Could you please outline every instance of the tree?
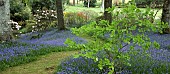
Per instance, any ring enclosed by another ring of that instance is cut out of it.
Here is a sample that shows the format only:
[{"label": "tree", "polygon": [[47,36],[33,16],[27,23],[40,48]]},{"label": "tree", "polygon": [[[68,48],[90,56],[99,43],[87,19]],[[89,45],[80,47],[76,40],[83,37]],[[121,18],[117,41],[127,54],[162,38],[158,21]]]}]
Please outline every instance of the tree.
[{"label": "tree", "polygon": [[75,0],[73,0],[73,6],[75,6]]},{"label": "tree", "polygon": [[126,3],[125,2],[125,0],[122,0],[122,4]]},{"label": "tree", "polygon": [[105,10],[108,8],[111,8],[112,6],[112,0],[104,0],[104,11],[105,9],[104,15],[104,19],[109,21],[110,24],[112,21],[112,14]]},{"label": "tree", "polygon": [[88,9],[90,6],[90,0],[88,0]]},{"label": "tree", "polygon": [[62,1],[63,0],[56,0],[57,12],[58,26],[59,30],[65,30],[66,28],[64,24],[63,12]]},{"label": "tree", "polygon": [[77,0],[77,4],[79,4],[79,0]]},{"label": "tree", "polygon": [[102,0],[101,7],[101,12],[104,12],[104,0]]},{"label": "tree", "polygon": [[168,23],[169,28],[168,26],[168,28],[164,28],[163,31],[165,33],[170,33],[170,27],[169,29],[170,25],[170,0],[164,0],[163,8],[161,21],[165,23]]},{"label": "tree", "polygon": [[84,6],[87,7],[95,7],[97,2],[97,0],[84,0]]},{"label": "tree", "polygon": [[12,34],[11,27],[8,23],[10,20],[10,7],[9,0],[0,0],[0,41],[8,41],[12,39]]},{"label": "tree", "polygon": [[[130,4],[120,10],[119,9],[119,13],[114,13],[114,12],[118,10],[113,10],[116,8],[113,8],[109,9],[109,12],[113,12],[113,16],[118,19],[114,19],[109,25],[107,21],[101,20],[98,25],[95,21],[87,25],[85,25],[80,28],[74,28],[72,29],[72,33],[76,34],[78,36],[87,36],[91,37],[91,40],[86,43],[82,44],[77,44],[71,39],[67,39],[65,43],[66,44],[70,47],[72,48],[81,49],[82,51],[75,57],[83,57],[92,59],[96,62],[97,62],[98,67],[103,71],[111,71],[107,74],[116,74],[122,72],[126,66],[127,67],[133,65],[130,61],[132,55],[141,54],[147,57],[149,57],[151,53],[147,53],[147,49],[148,50],[152,47],[159,49],[160,45],[156,42],[150,42],[149,36],[145,33],[152,32],[157,32],[161,30],[161,23],[155,24],[150,21],[146,18],[146,16],[151,17],[155,15],[151,14],[154,12],[149,9],[149,8],[145,11],[142,10],[135,5],[131,4]],[[140,48],[136,48],[136,46],[142,47]],[[129,15],[134,15],[132,16],[134,17],[130,16]]]}]

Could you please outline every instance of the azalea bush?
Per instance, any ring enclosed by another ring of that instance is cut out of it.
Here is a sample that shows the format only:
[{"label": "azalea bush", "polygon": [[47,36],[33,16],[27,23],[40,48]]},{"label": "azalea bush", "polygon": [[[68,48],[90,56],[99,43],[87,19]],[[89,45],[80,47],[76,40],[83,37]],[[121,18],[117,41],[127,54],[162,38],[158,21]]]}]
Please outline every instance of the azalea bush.
[{"label": "azalea bush", "polygon": [[99,23],[93,22],[80,28],[72,28],[72,32],[78,36],[88,36],[90,35],[91,40],[89,41],[85,44],[75,44],[77,43],[71,40],[73,39],[67,39],[65,43],[70,47],[73,48],[81,49],[82,50],[80,54],[74,57],[84,57],[92,59],[98,64],[99,69],[103,69],[107,68],[109,70],[109,74],[111,74],[114,72],[118,72],[122,70],[124,66],[131,66],[130,59],[131,59],[131,55],[135,55],[140,54],[145,55],[149,57],[149,52],[145,52],[151,48],[159,49],[160,45],[155,41],[151,41],[149,37],[148,38],[148,33],[153,32],[157,32],[162,33],[162,28],[164,28],[166,24],[159,22],[156,23],[158,24],[152,24],[154,23],[150,20],[146,19],[147,18],[154,17],[154,12],[149,8],[148,8],[144,11],[141,10],[134,5],[128,5],[127,7],[123,8],[120,10],[113,10],[116,8],[115,7],[107,9],[110,13],[114,11],[113,15],[115,17],[112,22],[112,23],[107,22],[109,21],[103,20],[99,21]]},{"label": "azalea bush", "polygon": [[98,16],[98,14],[96,12],[92,11],[83,11],[79,12],[66,12],[64,13],[64,17],[65,23],[67,27],[80,27],[88,23],[89,22],[93,21],[96,19],[94,18]]}]

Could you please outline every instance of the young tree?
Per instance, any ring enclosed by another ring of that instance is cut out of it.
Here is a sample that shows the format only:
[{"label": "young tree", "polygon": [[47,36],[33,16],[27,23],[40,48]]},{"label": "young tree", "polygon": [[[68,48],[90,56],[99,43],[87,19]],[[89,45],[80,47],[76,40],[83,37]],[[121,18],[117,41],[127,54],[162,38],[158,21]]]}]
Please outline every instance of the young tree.
[{"label": "young tree", "polygon": [[[75,57],[83,57],[92,59],[96,62],[98,66],[102,71],[106,71],[109,70],[109,74],[116,74],[121,72],[125,67],[130,66],[132,65],[130,61],[131,59],[131,55],[138,55],[136,54],[147,55],[149,58],[149,53],[146,51],[149,50],[151,46],[152,47],[159,49],[160,45],[156,42],[151,42],[151,41],[146,33],[155,32],[159,32],[162,28],[162,26],[160,22],[157,23],[159,24],[155,24],[150,21],[146,18],[146,16],[151,17],[155,15],[151,14],[154,12],[149,8],[145,11],[141,10],[141,9],[136,7],[136,5],[130,5],[130,4],[118,11],[120,12],[118,13],[114,13],[115,12],[119,10],[114,10],[116,8],[112,8],[108,11],[113,12],[113,14],[116,19],[109,24],[108,25],[108,21],[101,20],[98,25],[95,21],[87,25],[85,25],[80,28],[72,28],[72,33],[76,34],[78,36],[87,36],[91,37],[91,40],[88,40],[87,43],[83,44],[78,44],[71,39],[67,39],[65,43],[72,48],[81,49],[82,51]],[[142,47],[140,48],[136,48],[136,46]],[[133,18],[132,16],[128,15],[133,15]],[[121,16],[124,15],[126,16]]]},{"label": "young tree", "polygon": [[11,34],[12,36],[11,32],[12,34],[11,30],[11,26],[7,23],[10,21],[10,7],[9,0],[0,0],[0,41],[8,41],[12,39],[11,36],[12,38]]},{"label": "young tree", "polygon": [[112,14],[105,10],[108,8],[111,8],[112,6],[112,0],[104,0],[104,11],[105,9],[104,16],[105,20],[108,20],[110,24],[112,21]]},{"label": "young tree", "polygon": [[169,27],[164,29],[163,30],[164,33],[170,33],[170,28],[169,29],[170,26],[170,0],[164,0],[163,8],[161,21],[165,23],[169,23],[168,24]]},{"label": "young tree", "polygon": [[63,0],[56,0],[57,12],[58,26],[59,30],[65,30],[66,28],[64,24],[63,12],[62,1]]}]

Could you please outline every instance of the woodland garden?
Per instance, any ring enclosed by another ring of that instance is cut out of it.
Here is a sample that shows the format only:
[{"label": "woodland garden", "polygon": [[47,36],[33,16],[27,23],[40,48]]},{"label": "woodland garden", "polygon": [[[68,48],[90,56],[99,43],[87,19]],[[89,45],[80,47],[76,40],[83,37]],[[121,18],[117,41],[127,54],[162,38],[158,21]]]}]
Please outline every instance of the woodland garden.
[{"label": "woodland garden", "polygon": [[169,74],[170,72],[170,0],[0,0],[0,74]]}]

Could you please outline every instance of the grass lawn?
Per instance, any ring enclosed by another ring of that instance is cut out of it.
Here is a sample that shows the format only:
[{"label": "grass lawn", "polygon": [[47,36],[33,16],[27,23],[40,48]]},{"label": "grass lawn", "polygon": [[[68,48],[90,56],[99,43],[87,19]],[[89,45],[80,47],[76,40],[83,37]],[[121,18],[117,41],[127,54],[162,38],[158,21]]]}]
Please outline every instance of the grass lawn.
[{"label": "grass lawn", "polygon": [[[89,11],[94,11],[98,13],[102,12],[101,11],[101,8],[100,7],[92,8],[83,7],[75,6],[65,6],[66,9],[65,12],[76,12],[87,11],[91,10]],[[154,14],[156,14],[156,13],[157,11],[157,14],[156,17],[160,19],[162,14],[162,9],[157,9],[153,9],[154,13],[155,12]],[[140,8],[141,10],[145,10],[147,8]],[[122,8],[120,8],[115,9],[118,10]],[[159,10],[158,13],[157,10],[158,10]]]},{"label": "grass lawn", "polygon": [[19,66],[13,67],[10,68],[4,71],[0,72],[0,74],[54,74],[54,73],[56,70],[57,65],[59,65],[61,61],[69,56],[70,56],[78,52],[79,51],[66,51],[62,52],[55,52],[45,55],[44,55],[40,57],[39,57],[37,61],[31,62],[27,64],[23,64]]},{"label": "grass lawn", "polygon": [[97,12],[100,12],[102,10],[99,8],[90,8],[84,7],[72,6],[65,6],[66,9],[65,12],[74,12],[84,11],[87,10],[85,11],[90,10]]}]

